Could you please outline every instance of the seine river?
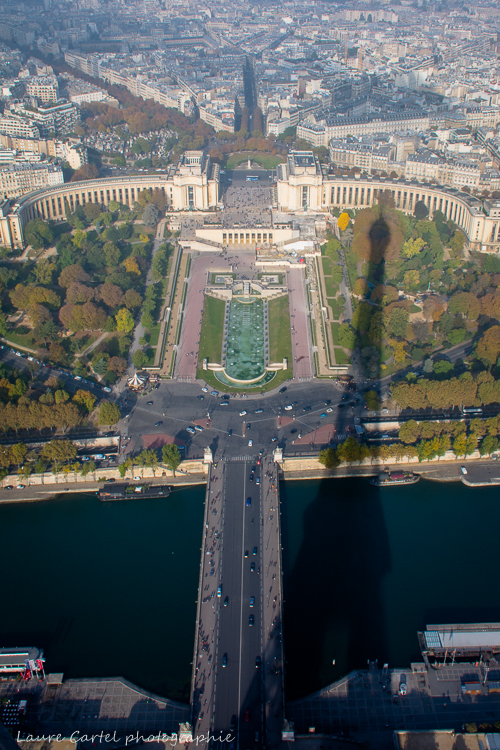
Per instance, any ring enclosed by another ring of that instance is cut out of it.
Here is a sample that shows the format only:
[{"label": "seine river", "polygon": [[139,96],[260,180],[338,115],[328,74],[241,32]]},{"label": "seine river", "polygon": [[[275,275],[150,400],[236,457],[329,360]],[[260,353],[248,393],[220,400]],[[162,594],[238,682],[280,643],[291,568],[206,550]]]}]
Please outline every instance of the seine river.
[{"label": "seine river", "polygon": [[[460,483],[438,484],[423,481],[413,486],[376,489],[364,478],[282,483],[285,604],[284,642],[287,665],[287,698],[295,698],[316,690],[371,659],[400,668],[419,658],[416,632],[428,623],[500,621],[500,604],[496,595],[500,512],[500,489],[494,488],[469,489]],[[2,590],[2,617],[0,621],[0,646],[36,646],[45,649],[48,672],[64,672],[66,677],[123,676],[148,690],[179,700],[188,701],[191,671],[203,514],[204,486],[175,491],[169,499],[100,503],[94,495],[70,495],[43,502],[0,506]]]}]

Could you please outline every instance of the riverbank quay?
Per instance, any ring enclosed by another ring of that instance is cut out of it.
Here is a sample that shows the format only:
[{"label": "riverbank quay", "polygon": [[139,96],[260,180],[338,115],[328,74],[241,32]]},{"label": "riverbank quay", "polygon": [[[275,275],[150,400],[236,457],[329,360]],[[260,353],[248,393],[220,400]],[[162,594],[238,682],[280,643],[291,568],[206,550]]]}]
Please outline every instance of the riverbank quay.
[{"label": "riverbank quay", "polygon": [[[30,485],[21,490],[14,489],[10,490],[0,489],[0,504],[26,502],[33,502],[53,499],[54,497],[67,493],[74,494],[97,493],[107,484],[103,482],[83,481],[74,482],[65,480],[58,483],[43,485]],[[175,489],[205,484],[207,480],[206,476],[203,472],[186,474],[180,474],[176,471],[176,477],[168,476],[168,484],[174,489],[168,498],[175,498]],[[165,483],[165,477],[145,477],[139,481],[134,482],[129,479],[118,479],[117,481],[129,484],[144,485],[160,485]],[[137,495],[133,494],[130,499],[137,500],[142,498],[139,492]]]},{"label": "riverbank quay", "polygon": [[[424,663],[417,662],[406,668],[390,670],[371,662],[368,670],[355,671],[315,693],[287,704],[287,719],[294,722],[295,730],[298,734],[307,734],[313,726],[316,733],[325,739],[331,735],[348,737],[353,740],[361,741],[368,736],[382,740],[381,744],[370,742],[370,747],[394,747],[390,740],[394,731],[460,730],[465,723],[476,723],[493,722],[498,714],[498,695],[482,684],[477,695],[467,695],[465,701],[462,685],[473,673],[481,684],[485,679],[485,665],[477,666],[465,663],[427,669]],[[406,695],[399,695],[399,687],[403,677],[407,686]]]},{"label": "riverbank quay", "polygon": [[[80,744],[83,737],[102,734],[111,736],[115,733],[115,740],[102,743],[108,747],[124,747],[126,737],[130,737],[128,745],[143,744],[134,740],[135,733],[147,737],[161,732],[170,736],[179,732],[179,724],[190,720],[190,706],[161,697],[142,689],[121,677],[64,680],[62,674],[48,674],[44,680],[31,679],[24,683],[13,679],[0,683],[0,701],[17,702],[27,700],[26,722],[23,731],[28,727],[33,728],[37,735],[59,735],[72,738]],[[87,742],[88,747],[95,746],[95,742]],[[13,726],[15,738],[17,730]]]},{"label": "riverbank quay", "polygon": [[[285,458],[279,462],[279,478],[285,480],[303,480],[360,477],[374,477],[382,470],[399,471],[402,464],[406,466],[411,463],[412,471],[429,480],[441,482],[454,482],[461,481],[470,488],[500,484],[500,461],[491,459],[479,458],[475,455],[460,459],[454,458],[443,458],[420,463],[413,461],[394,462],[366,461],[358,465],[344,464],[334,469],[325,469],[319,461],[317,456]],[[177,469],[175,478],[172,472],[163,468],[151,469],[137,468],[131,473],[141,478],[135,481],[128,477],[122,479],[116,469],[104,469],[96,471],[96,476],[101,475],[101,481],[89,481],[80,475],[67,474],[51,475],[32,475],[29,479],[30,484],[19,489],[11,482],[23,479],[17,475],[4,478],[0,489],[0,503],[22,502],[49,499],[66,492],[77,493],[96,493],[105,485],[106,479],[112,478],[117,482],[133,484],[164,484],[167,477],[168,484],[177,487],[193,486],[207,483],[207,465],[199,461],[181,463],[182,469]],[[5,490],[5,484],[9,484],[15,489]],[[466,466],[467,474],[463,473],[462,466]],[[132,494],[132,499],[141,499]]]}]

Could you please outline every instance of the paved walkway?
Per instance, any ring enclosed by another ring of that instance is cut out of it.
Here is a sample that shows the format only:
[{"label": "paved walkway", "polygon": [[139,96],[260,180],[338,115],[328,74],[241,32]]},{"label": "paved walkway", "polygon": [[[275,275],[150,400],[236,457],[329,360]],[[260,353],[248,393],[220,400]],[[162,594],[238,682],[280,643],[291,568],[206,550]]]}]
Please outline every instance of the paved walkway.
[{"label": "paved walkway", "polygon": [[16,701],[24,699],[28,701],[30,715],[36,714],[39,734],[58,734],[67,737],[76,732],[80,735],[116,732],[117,745],[125,745],[125,738],[138,732],[144,735],[161,732],[170,734],[179,732],[179,723],[189,720],[190,706],[162,698],[141,689],[120,677],[96,679],[77,679],[64,681],[61,685],[52,685],[48,687],[46,681],[33,679],[22,683],[12,680],[0,684],[0,698]]},{"label": "paved walkway", "polygon": [[311,379],[314,373],[314,367],[309,326],[309,315],[307,295],[303,268],[291,268],[287,273],[291,322],[292,351],[293,365],[293,375],[296,380]]},{"label": "paved walkway", "polygon": [[191,701],[193,713],[193,730],[196,735],[208,735],[213,728],[213,719],[215,707],[216,653],[218,638],[218,629],[220,610],[220,600],[217,596],[217,590],[220,580],[223,518],[223,462],[219,461],[216,468],[212,464],[209,474],[205,504],[205,518],[199,586]]},{"label": "paved walkway", "polygon": [[230,269],[229,263],[221,256],[208,254],[200,256],[194,260],[191,267],[185,304],[185,311],[179,348],[179,356],[176,368],[176,377],[183,380],[195,381],[198,362],[198,355],[201,330],[201,323],[203,314],[207,274],[213,267]]}]

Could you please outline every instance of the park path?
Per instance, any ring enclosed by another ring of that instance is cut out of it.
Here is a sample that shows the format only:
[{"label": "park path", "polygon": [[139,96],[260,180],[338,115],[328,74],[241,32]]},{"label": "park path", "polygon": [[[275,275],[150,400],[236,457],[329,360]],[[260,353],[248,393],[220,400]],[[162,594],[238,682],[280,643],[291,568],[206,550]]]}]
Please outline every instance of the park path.
[{"label": "park path", "polygon": [[[121,381],[126,382],[126,378],[134,375],[136,369],[133,365],[132,360],[132,356],[135,351],[142,348],[138,341],[144,336],[145,329],[140,320],[140,316],[138,318],[134,329],[132,343],[129,352],[127,373]],[[152,263],[156,253],[163,242],[163,237],[166,219],[162,219],[157,227],[156,235],[154,240],[150,266],[148,272],[146,279],[146,287],[153,283],[151,276]],[[141,315],[141,311],[139,311],[138,316]]]},{"label": "park path", "polygon": [[205,289],[209,270],[215,268],[227,268],[229,272],[232,267],[226,258],[216,255],[209,254],[198,257],[192,264],[184,308],[185,313],[179,346],[179,353],[176,370],[176,378],[195,381],[198,364],[198,355],[201,330],[201,323],[204,307]]},{"label": "park path", "polygon": [[309,379],[313,377],[314,370],[310,337],[308,314],[309,314],[307,296],[305,285],[304,272],[302,268],[290,268],[287,272],[287,280],[289,292],[289,298],[291,325],[292,343],[293,373],[295,379],[300,380]]}]

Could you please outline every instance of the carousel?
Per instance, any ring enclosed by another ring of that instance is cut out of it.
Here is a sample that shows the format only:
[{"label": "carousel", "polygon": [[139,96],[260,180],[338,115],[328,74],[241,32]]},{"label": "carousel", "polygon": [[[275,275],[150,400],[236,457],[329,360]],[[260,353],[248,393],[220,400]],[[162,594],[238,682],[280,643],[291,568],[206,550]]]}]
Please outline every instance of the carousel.
[{"label": "carousel", "polygon": [[146,387],[148,383],[148,376],[142,373],[140,374],[136,372],[132,377],[128,378],[127,383],[128,388],[133,391],[143,391]]}]

